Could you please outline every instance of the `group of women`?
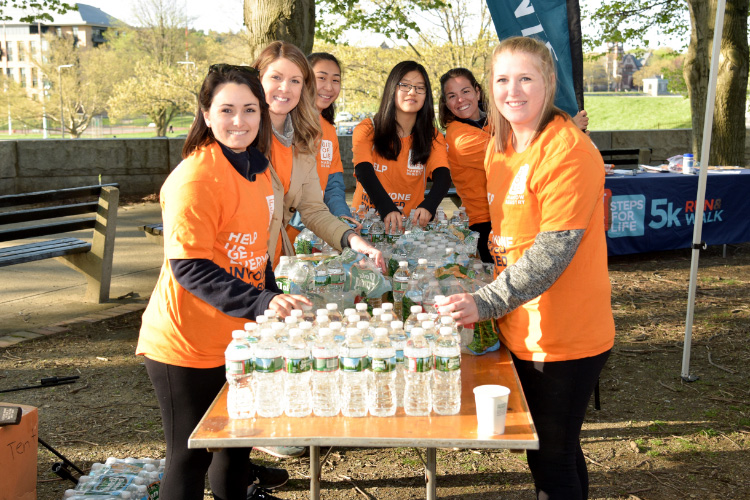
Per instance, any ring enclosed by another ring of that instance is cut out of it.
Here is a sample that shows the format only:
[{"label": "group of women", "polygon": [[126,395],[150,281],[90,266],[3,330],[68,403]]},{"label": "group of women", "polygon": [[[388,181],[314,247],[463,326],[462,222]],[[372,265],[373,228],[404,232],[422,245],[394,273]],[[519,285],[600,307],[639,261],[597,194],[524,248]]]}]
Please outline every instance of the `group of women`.
[{"label": "group of women", "polygon": [[[423,226],[433,217],[453,178],[474,230],[489,244],[477,247],[484,261],[495,263],[495,281],[475,293],[450,296],[437,305],[460,324],[496,318],[503,343],[510,349],[539,435],[540,449],[527,454],[539,499],[587,499],[588,480],[579,438],[587,403],[613,343],[614,327],[610,306],[602,207],[604,169],[596,148],[566,114],[554,107],[555,67],[547,47],[532,38],[510,38],[494,50],[488,69],[489,100],[470,71],[458,68],[440,78],[439,120],[447,135],[437,130],[432,88],[425,67],[413,61],[400,62],[389,73],[378,112],[354,128],[353,155],[357,185],[352,204],[375,208],[389,230],[401,230],[404,216]],[[144,317],[136,353],[142,354],[160,406],[167,446],[166,465],[160,491],[161,499],[203,499],[206,472],[214,499],[275,499],[270,490],[287,481],[286,471],[258,466],[249,461],[250,449],[228,449],[215,453],[187,448],[188,437],[225,382],[224,353],[232,332],[271,308],[282,318],[310,302],[303,296],[282,294],[275,284],[273,268],[280,255],[293,255],[293,239],[306,226],[338,251],[347,246],[367,255],[384,268],[383,255],[337,216],[351,215],[344,196],[343,172],[333,120],[342,77],[341,66],[332,54],[316,53],[306,57],[290,43],[274,42],[264,49],[252,66],[212,65],[200,90],[198,111],[183,148],[183,160],[163,185],[160,196],[164,227],[164,264]],[[433,183],[425,196],[427,179]]]}]

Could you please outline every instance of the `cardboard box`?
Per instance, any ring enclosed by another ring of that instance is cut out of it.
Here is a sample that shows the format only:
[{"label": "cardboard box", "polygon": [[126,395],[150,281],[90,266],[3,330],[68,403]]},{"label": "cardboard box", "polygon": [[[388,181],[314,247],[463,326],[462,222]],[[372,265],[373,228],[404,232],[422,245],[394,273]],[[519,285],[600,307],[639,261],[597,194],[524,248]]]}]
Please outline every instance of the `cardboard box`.
[{"label": "cardboard box", "polygon": [[20,424],[0,427],[0,480],[0,500],[36,500],[38,440],[38,413],[36,407],[0,402],[1,405],[22,407],[22,418]]}]

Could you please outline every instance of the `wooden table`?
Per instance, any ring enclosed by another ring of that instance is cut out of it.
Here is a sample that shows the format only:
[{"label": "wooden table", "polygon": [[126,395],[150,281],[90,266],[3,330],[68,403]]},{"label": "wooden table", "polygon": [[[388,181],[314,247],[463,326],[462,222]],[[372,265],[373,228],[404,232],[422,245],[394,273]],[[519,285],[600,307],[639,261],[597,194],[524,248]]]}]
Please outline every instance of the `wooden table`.
[{"label": "wooden table", "polygon": [[[428,500],[436,499],[436,448],[484,448],[539,449],[538,437],[510,356],[505,348],[480,356],[463,355],[462,360],[462,400],[460,413],[452,416],[431,415],[424,417],[407,417],[401,407],[393,417],[317,417],[313,415],[302,418],[281,417],[234,420],[228,417],[226,406],[227,385],[224,387],[189,438],[188,448],[206,448],[212,451],[228,447],[274,446],[310,446],[310,499],[317,500],[320,495],[320,446],[370,447],[427,447],[426,474]],[[511,388],[504,434],[490,437],[478,437],[473,388],[485,384],[500,384]]]}]

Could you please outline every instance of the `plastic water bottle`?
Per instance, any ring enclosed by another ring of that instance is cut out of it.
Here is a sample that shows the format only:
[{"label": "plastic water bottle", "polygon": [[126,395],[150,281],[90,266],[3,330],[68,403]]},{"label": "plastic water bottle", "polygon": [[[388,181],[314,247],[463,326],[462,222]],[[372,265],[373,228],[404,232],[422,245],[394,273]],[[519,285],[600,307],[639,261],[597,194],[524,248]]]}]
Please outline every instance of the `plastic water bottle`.
[{"label": "plastic water bottle", "polygon": [[429,415],[432,405],[431,394],[432,358],[429,344],[424,337],[422,328],[414,327],[404,350],[405,361],[406,365],[404,399],[404,409],[407,415],[418,416],[424,416]]},{"label": "plastic water bottle", "polygon": [[257,414],[262,417],[278,417],[284,412],[283,381],[283,363],[282,350],[272,329],[263,329],[261,333],[261,338],[255,348],[255,371],[254,376]]},{"label": "plastic water bottle", "polygon": [[403,304],[404,310],[414,311],[414,306],[418,306],[420,313],[423,309],[422,305],[423,303],[423,291],[417,279],[415,279],[416,271],[415,272],[410,280],[404,297]]},{"label": "plastic water bottle", "polygon": [[302,330],[298,328],[291,328],[289,340],[283,350],[284,362],[284,372],[285,415],[292,417],[303,417],[309,415],[312,411],[312,399],[310,379],[311,373],[310,352],[302,335]]},{"label": "plastic water bottle", "polygon": [[430,320],[426,320],[421,322],[421,326],[424,332],[424,337],[433,349],[438,336],[438,332],[435,326],[434,321]]},{"label": "plastic water bottle", "polygon": [[331,322],[336,321],[343,322],[343,318],[342,314],[338,310],[338,304],[334,303],[326,303],[326,309],[328,312],[328,316]]},{"label": "plastic water bottle", "polygon": [[467,214],[466,213],[466,209],[463,205],[462,207],[459,207],[459,217],[462,222],[462,229],[468,229],[469,223],[469,218]]},{"label": "plastic water bottle", "polygon": [[274,271],[275,278],[277,286],[285,293],[290,293],[290,277],[292,257],[288,256],[281,256],[279,263]]},{"label": "plastic water bottle", "polygon": [[399,267],[395,272],[393,276],[393,294],[396,313],[402,320],[404,317],[403,303],[404,297],[408,287],[410,274],[407,261],[399,261]]},{"label": "plastic water bottle", "polygon": [[385,241],[389,244],[394,244],[399,238],[401,234],[397,226],[391,225],[389,229],[385,235]]},{"label": "plastic water bottle", "polygon": [[394,319],[391,323],[389,336],[396,353],[396,375],[395,380],[397,404],[398,407],[403,407],[404,399],[405,370],[404,353],[405,344],[408,339],[403,328],[403,322]]},{"label": "plastic water bottle", "polygon": [[413,305],[410,309],[410,313],[407,319],[404,323],[404,328],[407,336],[410,336],[412,329],[416,327],[421,327],[421,322],[419,319],[419,314],[423,314],[423,310],[421,305]]},{"label": "plastic water bottle", "polygon": [[371,242],[371,238],[370,229],[374,222],[374,217],[375,210],[371,208],[363,219],[361,225],[360,235],[364,239],[369,242]]},{"label": "plastic water bottle", "polygon": [[315,314],[313,311],[313,306],[309,304],[302,304],[302,320],[305,321],[314,322],[316,318]]},{"label": "plastic water bottle", "polygon": [[246,334],[244,330],[234,330],[232,334],[232,339],[225,352],[225,362],[226,378],[229,385],[227,397],[227,411],[230,417],[235,419],[252,418],[255,413],[253,393],[253,351],[246,339]]},{"label": "plastic water bottle", "polygon": [[326,264],[321,263],[317,265],[314,271],[314,285],[313,292],[319,294],[324,294],[328,291],[329,281],[329,277],[328,270]]},{"label": "plastic water bottle", "polygon": [[360,303],[355,304],[355,308],[357,312],[360,316],[362,321],[369,321],[371,318],[368,312],[368,307],[367,303],[360,302]]},{"label": "plastic water bottle", "polygon": [[344,289],[345,275],[342,263],[337,259],[332,259],[327,264],[329,280],[328,290],[332,293],[342,293]]},{"label": "plastic water bottle", "polygon": [[358,208],[356,213],[357,213],[358,220],[361,222],[366,218],[368,212],[364,204],[360,204]]},{"label": "plastic water bottle", "polygon": [[312,401],[313,413],[317,416],[328,417],[337,415],[339,411],[338,374],[339,367],[338,346],[333,338],[333,332],[328,328],[320,328],[317,340],[313,343],[312,352],[313,363],[312,368]]},{"label": "plastic water bottle", "polygon": [[397,406],[395,379],[396,375],[396,351],[389,340],[387,328],[377,328],[374,340],[369,348],[370,365],[369,376],[369,413],[374,416],[391,416],[395,414]]},{"label": "plastic water bottle", "polygon": [[308,344],[314,341],[315,335],[312,322],[307,321],[298,321],[298,327],[302,332],[302,337]]},{"label": "plastic water bottle", "polygon": [[373,334],[374,330],[371,326],[371,322],[361,321],[357,323],[356,328],[359,330],[362,341],[368,349],[374,338]]},{"label": "plastic water bottle", "polygon": [[372,243],[381,243],[385,241],[385,226],[380,217],[376,216],[370,228],[370,235]]},{"label": "plastic water bottle", "polygon": [[443,326],[440,330],[440,336],[436,342],[434,354],[435,360],[435,369],[433,375],[433,408],[436,413],[442,415],[454,415],[460,411],[461,401],[461,380],[460,357],[460,346],[456,341],[452,328]]},{"label": "plastic water bottle", "polygon": [[346,338],[340,347],[339,353],[340,385],[341,390],[340,395],[341,412],[344,417],[362,417],[367,415],[368,380],[367,379],[368,357],[367,347],[363,343],[357,328],[347,328]]},{"label": "plastic water bottle", "polygon": [[429,319],[433,320],[437,319],[438,315],[437,309],[435,305],[438,296],[441,294],[439,282],[434,279],[427,281],[427,286],[423,288],[422,292],[423,300],[422,304],[425,312],[428,314]]},{"label": "plastic water bottle", "polygon": [[281,322],[282,322],[281,318],[279,317],[277,312],[276,311],[271,309],[268,309],[264,311],[264,316],[268,319],[268,323]]},{"label": "plastic water bottle", "polygon": [[[288,334],[287,325],[286,321],[282,322],[278,322],[270,324],[271,329],[274,333],[278,342],[282,345],[285,344],[288,339]],[[290,318],[296,321],[296,318],[287,317]]]}]

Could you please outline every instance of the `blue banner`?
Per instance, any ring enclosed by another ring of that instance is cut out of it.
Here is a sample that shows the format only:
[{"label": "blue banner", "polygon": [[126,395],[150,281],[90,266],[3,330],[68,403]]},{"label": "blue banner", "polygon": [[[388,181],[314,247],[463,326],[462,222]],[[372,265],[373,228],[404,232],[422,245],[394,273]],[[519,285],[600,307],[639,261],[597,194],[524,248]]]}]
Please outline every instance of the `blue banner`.
[{"label": "blue banner", "polygon": [[530,36],[545,42],[552,52],[556,62],[557,70],[557,88],[555,105],[573,116],[577,115],[578,109],[574,87],[568,20],[568,11],[566,5],[566,0],[486,0],[493,20],[498,37],[501,41],[512,36]]}]

